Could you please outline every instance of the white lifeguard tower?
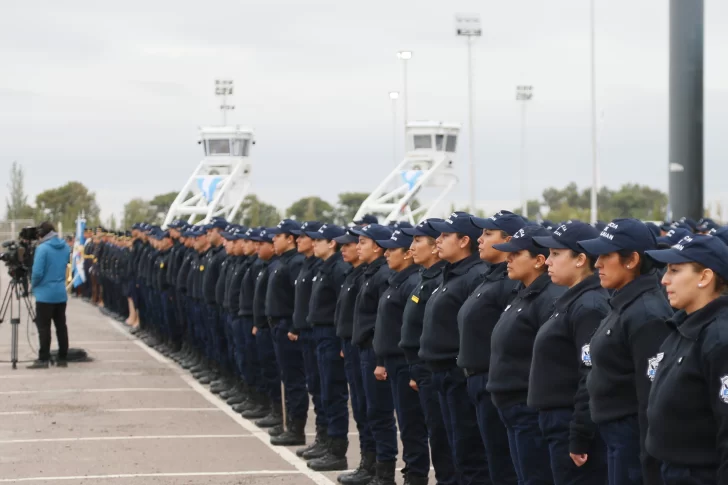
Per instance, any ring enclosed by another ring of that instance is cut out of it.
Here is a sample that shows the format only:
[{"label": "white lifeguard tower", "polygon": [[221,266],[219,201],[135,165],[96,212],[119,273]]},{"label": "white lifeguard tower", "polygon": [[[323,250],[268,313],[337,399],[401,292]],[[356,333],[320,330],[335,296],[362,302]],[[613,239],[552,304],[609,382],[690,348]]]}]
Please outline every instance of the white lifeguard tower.
[{"label": "white lifeguard tower", "polygon": [[[393,221],[406,220],[413,224],[429,217],[433,217],[437,205],[454,187],[458,181],[455,171],[455,158],[457,146],[457,140],[461,127],[459,123],[428,121],[407,122],[406,133],[406,153],[404,158],[362,204],[355,216],[356,220],[370,213],[387,215],[381,223],[386,224]],[[410,209],[410,202],[417,197],[421,205],[414,210]]]},{"label": "white lifeguard tower", "polygon": [[209,221],[212,217],[221,216],[230,221],[234,220],[244,199],[249,194],[252,166],[250,155],[251,146],[255,143],[252,129],[238,126],[221,126],[217,127],[200,127],[200,143],[203,147],[205,156],[177,196],[164,221],[165,228],[174,219],[184,219],[190,224]]}]

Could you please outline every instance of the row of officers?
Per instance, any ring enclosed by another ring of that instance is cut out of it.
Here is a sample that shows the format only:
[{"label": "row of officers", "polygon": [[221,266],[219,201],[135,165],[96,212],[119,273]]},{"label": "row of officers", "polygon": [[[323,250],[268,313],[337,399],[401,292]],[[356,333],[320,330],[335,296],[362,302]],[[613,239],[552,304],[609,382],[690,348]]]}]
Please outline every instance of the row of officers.
[{"label": "row of officers", "polygon": [[728,266],[727,233],[716,228],[707,236],[680,222],[657,233],[638,219],[617,219],[600,228],[570,220],[547,229],[504,210],[487,219],[456,211],[447,219],[429,219],[417,225],[382,226],[369,219],[347,229],[330,224],[284,220],[276,227],[246,229],[218,218],[198,227],[175,221],[166,231],[144,224],[135,225],[128,245],[128,277],[111,288],[127,299],[132,331],[178,362],[246,417],[269,429],[272,445],[303,445],[310,398],[314,405],[316,441],[296,452],[316,471],[347,470],[349,400],[358,432],[361,461],[356,469],[337,478],[344,485],[393,485],[400,433],[405,484],[427,484],[431,464],[438,484],[728,484]]}]

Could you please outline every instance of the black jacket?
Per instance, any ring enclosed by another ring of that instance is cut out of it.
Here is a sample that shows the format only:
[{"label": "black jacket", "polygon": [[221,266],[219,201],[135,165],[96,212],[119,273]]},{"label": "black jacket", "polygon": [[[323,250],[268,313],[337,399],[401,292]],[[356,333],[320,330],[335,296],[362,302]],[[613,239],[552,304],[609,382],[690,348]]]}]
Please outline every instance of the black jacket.
[{"label": "black jacket", "polygon": [[258,269],[255,278],[253,308],[253,322],[255,327],[262,328],[268,328],[268,324],[266,312],[266,296],[268,289],[269,275],[269,271],[272,265],[276,263],[275,257],[267,261],[259,259],[259,265],[254,265],[251,269]]},{"label": "black jacket", "polygon": [[181,265],[186,253],[187,248],[177,240],[175,240],[171,251],[168,271],[167,276],[169,285],[175,287],[177,282],[177,276],[180,270]]},{"label": "black jacket", "polygon": [[648,453],[663,462],[680,467],[702,467],[717,469],[717,483],[723,484],[728,483],[728,297],[723,296],[688,316],[683,310],[667,321],[670,331],[660,349],[654,381],[651,388],[647,413],[649,425],[646,444]]},{"label": "black jacket", "polygon": [[446,264],[443,270],[443,280],[440,286],[434,290],[426,306],[423,323],[423,330],[421,338],[419,356],[422,360],[430,363],[433,369],[437,367],[451,368],[457,365],[456,361],[459,351],[459,333],[457,315],[462,305],[475,288],[483,281],[483,275],[488,267],[479,257],[477,253],[453,264]]},{"label": "black jacket", "polygon": [[[538,332],[534,345],[528,393],[528,405],[536,409],[573,408],[580,381],[587,367],[581,364],[585,362],[590,365],[588,346],[594,332],[609,311],[608,292],[601,285],[598,275],[592,275],[568,290],[555,302],[554,312]],[[577,454],[589,453],[596,429],[591,419],[587,400],[574,412],[570,428],[570,452]]]},{"label": "black jacket", "polygon": [[320,265],[318,272],[313,279],[309,309],[308,320],[312,326],[333,326],[335,323],[335,314],[338,297],[347,274],[351,268],[349,264],[343,261],[341,254],[337,252],[331,256]]},{"label": "black jacket", "polygon": [[311,297],[313,281],[322,263],[321,259],[312,256],[310,257],[305,257],[298,274],[294,282],[295,290],[295,294],[293,318],[293,322],[291,332],[296,333],[302,329],[310,329],[312,326],[308,320],[309,306]]},{"label": "black jacket", "polygon": [[188,291],[187,280],[189,275],[191,260],[196,259],[197,253],[193,248],[185,248],[184,255],[177,272],[175,285],[178,291],[186,294]]},{"label": "black jacket", "polygon": [[405,355],[399,345],[401,338],[401,330],[403,323],[403,315],[405,306],[420,279],[419,271],[420,265],[411,265],[399,272],[391,274],[388,280],[388,286],[380,298],[378,304],[373,343],[373,347],[380,365],[384,365],[384,358]]},{"label": "black jacket", "polygon": [[200,270],[200,266],[205,253],[195,251],[195,256],[190,261],[190,265],[187,282],[187,295],[197,301],[203,301],[201,290],[202,273]]},{"label": "black jacket", "polygon": [[220,266],[220,270],[215,287],[215,301],[219,310],[228,310],[225,306],[225,291],[229,283],[229,270],[234,265],[235,257],[226,253],[226,255],[223,259]]},{"label": "black jacket", "polygon": [[226,286],[224,290],[224,307],[236,320],[239,316],[239,305],[240,295],[244,273],[243,269],[247,258],[244,256],[234,256],[230,267],[227,272],[227,277]]},{"label": "black jacket", "polygon": [[389,277],[392,273],[388,266],[384,257],[379,257],[368,265],[364,271],[360,289],[356,298],[354,312],[354,323],[352,337],[352,342],[357,345],[363,348],[367,348],[371,347],[374,334],[379,299],[387,288]]},{"label": "black jacket", "polygon": [[219,246],[210,248],[202,259],[200,265],[200,269],[202,276],[202,294],[204,302],[208,305],[216,305],[216,286],[220,273],[223,262],[227,256],[222,246]]},{"label": "black jacket", "polygon": [[266,300],[266,316],[275,320],[283,320],[283,325],[287,325],[286,330],[290,330],[291,320],[294,312],[295,294],[295,280],[299,273],[304,260],[304,255],[297,253],[297,249],[292,249],[278,256],[277,261],[271,264]]},{"label": "black jacket", "polygon": [[433,292],[442,282],[442,270],[448,262],[440,260],[429,268],[421,268],[419,274],[419,280],[405,306],[399,346],[403,351],[409,364],[413,364],[421,362],[418,355],[420,347],[420,340],[422,335],[425,310],[426,305]]},{"label": "black jacket", "polygon": [[254,315],[254,305],[255,287],[258,273],[263,265],[263,261],[255,254],[248,257],[243,268],[244,273],[239,300],[239,315],[242,317],[252,318]]},{"label": "black jacket", "polygon": [[480,373],[488,372],[490,363],[491,336],[495,326],[504,310],[516,296],[519,282],[508,278],[506,261],[489,267],[484,276],[484,281],[471,293],[458,312],[458,323],[460,335],[460,348],[458,358],[458,366],[465,369],[469,372]]},{"label": "black jacket", "polygon": [[545,272],[527,287],[519,283],[517,296],[505,309],[493,330],[491,341],[491,356],[487,388],[491,394],[492,402],[500,409],[527,402],[529,379],[534,343],[538,332],[553,312],[555,302],[567,288],[553,284],[549,275]]},{"label": "black jacket", "polygon": [[169,269],[170,260],[172,255],[170,249],[162,252],[158,252],[154,265],[155,277],[155,289],[160,292],[167,291],[172,288],[167,277]]},{"label": "black jacket", "polygon": [[353,332],[354,310],[357,296],[359,292],[364,271],[368,265],[361,263],[358,267],[352,267],[347,274],[340,290],[335,312],[335,319],[337,336],[343,339],[351,340]]}]

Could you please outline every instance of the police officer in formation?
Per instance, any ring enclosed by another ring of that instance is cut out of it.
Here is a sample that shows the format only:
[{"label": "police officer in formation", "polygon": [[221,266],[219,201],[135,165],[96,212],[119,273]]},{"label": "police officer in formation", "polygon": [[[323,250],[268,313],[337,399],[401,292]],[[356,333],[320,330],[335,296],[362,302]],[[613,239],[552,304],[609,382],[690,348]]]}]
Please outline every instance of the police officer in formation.
[{"label": "police officer in formation", "polygon": [[618,219],[598,227],[578,221],[537,224],[504,210],[486,219],[456,211],[446,219],[426,219],[413,228],[406,224],[385,226],[369,215],[348,228],[315,221],[282,220],[275,228],[245,228],[216,218],[194,227],[177,220],[164,229],[140,222],[124,235],[98,231],[84,249],[94,280],[84,290],[105,312],[127,322],[135,334],[177,362],[245,417],[269,431],[273,446],[304,446],[310,396],[314,406],[315,439],[295,452],[315,471],[348,470],[349,400],[357,430],[361,457],[357,468],[336,478],[344,485],[393,485],[400,437],[405,484],[427,484],[431,462],[438,484],[728,484],[728,281],[728,230],[707,219],[695,222],[687,219],[653,228],[636,219]]}]

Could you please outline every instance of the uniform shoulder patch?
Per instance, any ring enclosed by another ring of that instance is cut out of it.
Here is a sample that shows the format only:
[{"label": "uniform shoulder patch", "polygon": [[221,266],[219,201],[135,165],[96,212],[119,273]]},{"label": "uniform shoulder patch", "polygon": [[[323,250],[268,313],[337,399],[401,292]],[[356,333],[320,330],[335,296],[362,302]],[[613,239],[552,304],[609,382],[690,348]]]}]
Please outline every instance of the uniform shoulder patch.
[{"label": "uniform shoulder patch", "polygon": [[419,303],[419,297],[413,294],[411,297],[411,300],[416,303]]},{"label": "uniform shoulder patch", "polygon": [[200,271],[204,271],[205,267],[204,265],[200,265],[199,269]]},{"label": "uniform shoulder patch", "polygon": [[584,366],[591,367],[592,363],[590,351],[590,344],[585,344],[581,349],[581,359]]},{"label": "uniform shoulder patch", "polygon": [[727,404],[728,404],[728,375],[727,375],[720,378],[721,383],[721,387],[719,393],[719,397],[721,401]]},{"label": "uniform shoulder patch", "polygon": [[654,381],[655,376],[660,363],[664,357],[664,353],[660,352],[655,356],[649,359],[648,360],[647,377],[651,380],[649,381]]}]

